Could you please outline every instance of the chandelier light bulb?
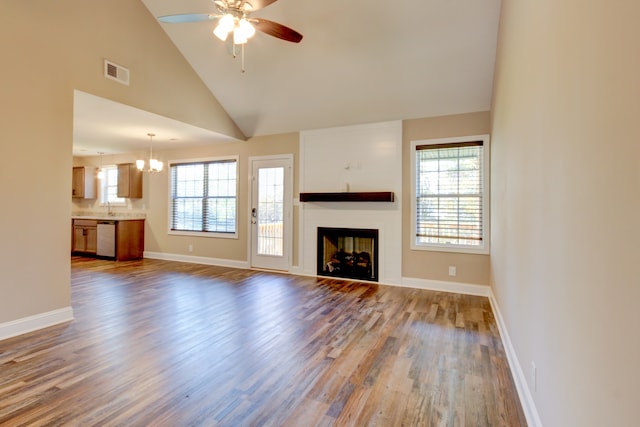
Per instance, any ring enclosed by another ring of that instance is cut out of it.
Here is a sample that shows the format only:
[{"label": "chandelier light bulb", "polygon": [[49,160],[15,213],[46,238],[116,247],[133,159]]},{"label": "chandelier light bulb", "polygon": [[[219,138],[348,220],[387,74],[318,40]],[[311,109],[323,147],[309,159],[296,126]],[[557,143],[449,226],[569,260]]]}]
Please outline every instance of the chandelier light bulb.
[{"label": "chandelier light bulb", "polygon": [[156,159],[150,159],[150,167],[151,171],[155,171],[159,172],[162,171],[163,167],[163,162],[160,161]]},{"label": "chandelier light bulb", "polygon": [[149,158],[149,168],[145,169],[146,162],[142,159],[136,161],[136,166],[138,170],[145,172],[161,172],[163,168],[163,162],[153,158],[152,144],[152,140],[155,134],[151,133],[147,133],[150,139]]}]

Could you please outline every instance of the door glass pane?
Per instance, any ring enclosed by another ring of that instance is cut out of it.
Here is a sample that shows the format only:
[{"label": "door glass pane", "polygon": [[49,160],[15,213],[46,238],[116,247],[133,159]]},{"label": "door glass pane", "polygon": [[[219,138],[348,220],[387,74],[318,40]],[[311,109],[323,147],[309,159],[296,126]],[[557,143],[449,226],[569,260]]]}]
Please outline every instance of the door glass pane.
[{"label": "door glass pane", "polygon": [[275,167],[273,168],[260,168],[258,171],[258,214],[257,223],[258,227],[257,234],[257,253],[260,255],[283,256],[284,248],[284,237],[283,233],[284,229],[283,219],[284,211],[284,167]]}]

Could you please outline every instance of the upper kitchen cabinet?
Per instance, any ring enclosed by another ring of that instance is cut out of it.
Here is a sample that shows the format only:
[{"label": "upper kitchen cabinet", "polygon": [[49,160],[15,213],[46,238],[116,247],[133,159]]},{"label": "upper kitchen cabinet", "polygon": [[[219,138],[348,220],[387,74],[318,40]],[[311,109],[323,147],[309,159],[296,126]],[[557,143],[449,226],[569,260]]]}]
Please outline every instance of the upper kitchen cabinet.
[{"label": "upper kitchen cabinet", "polygon": [[131,163],[118,165],[118,177],[117,196],[121,198],[142,198],[142,172],[138,170],[135,164]]},{"label": "upper kitchen cabinet", "polygon": [[96,171],[94,167],[82,166],[73,167],[72,178],[72,198],[95,199],[96,195]]}]

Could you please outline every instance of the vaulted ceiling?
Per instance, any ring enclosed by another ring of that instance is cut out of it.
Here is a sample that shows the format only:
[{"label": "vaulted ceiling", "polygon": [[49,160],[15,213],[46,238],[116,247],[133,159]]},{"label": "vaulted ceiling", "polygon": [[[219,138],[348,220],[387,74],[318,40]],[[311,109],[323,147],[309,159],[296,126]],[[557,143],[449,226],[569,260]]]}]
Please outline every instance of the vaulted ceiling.
[{"label": "vaulted ceiling", "polygon": [[[317,0],[279,0],[250,15],[282,23],[303,34],[304,38],[299,44],[287,42],[259,32],[246,44],[245,57],[246,72],[241,72],[240,58],[232,58],[224,43],[212,35],[216,21],[182,24],[160,24],[177,47],[246,136],[262,135],[345,125],[488,110],[490,106],[500,6],[500,0],[369,0],[365,1]],[[211,0],[142,0],[153,16],[187,13],[218,13]]]},{"label": "vaulted ceiling", "polygon": [[[278,22],[302,33],[304,37],[300,43],[291,43],[259,32],[247,43],[245,51],[245,73],[241,71],[241,57],[233,58],[226,44],[211,34],[217,20],[193,23],[171,24],[158,22],[189,63],[247,137],[357,124],[490,110],[500,8],[500,0],[369,0],[365,1],[315,0],[278,0],[265,8],[252,12],[251,16]],[[153,17],[185,13],[218,13],[212,0],[141,0]]]}]

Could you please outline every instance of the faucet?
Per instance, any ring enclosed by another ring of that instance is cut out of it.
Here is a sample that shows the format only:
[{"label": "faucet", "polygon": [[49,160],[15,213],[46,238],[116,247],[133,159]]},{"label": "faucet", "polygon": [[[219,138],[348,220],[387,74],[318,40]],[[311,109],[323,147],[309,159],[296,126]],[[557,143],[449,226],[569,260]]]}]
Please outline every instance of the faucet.
[{"label": "faucet", "polygon": [[108,209],[107,214],[108,212],[108,216],[114,216],[114,214],[111,209],[111,205],[109,201],[107,201],[107,205]]}]

